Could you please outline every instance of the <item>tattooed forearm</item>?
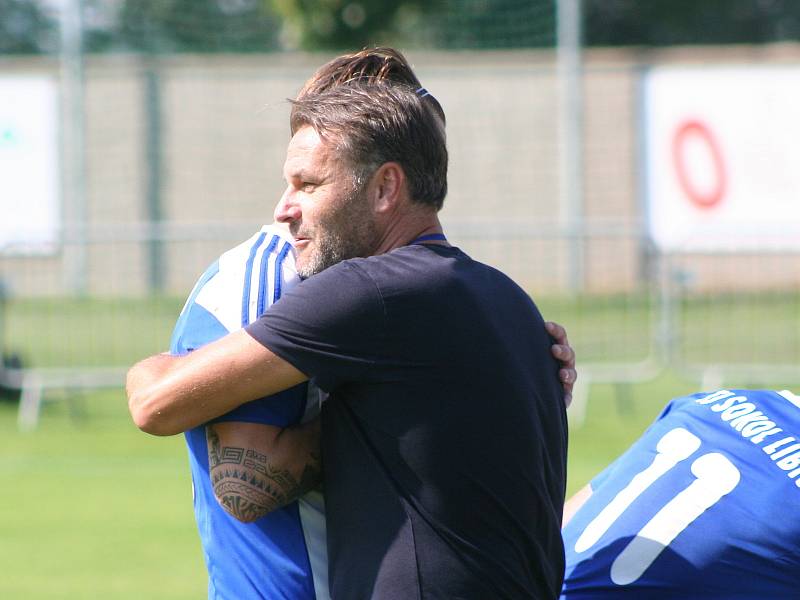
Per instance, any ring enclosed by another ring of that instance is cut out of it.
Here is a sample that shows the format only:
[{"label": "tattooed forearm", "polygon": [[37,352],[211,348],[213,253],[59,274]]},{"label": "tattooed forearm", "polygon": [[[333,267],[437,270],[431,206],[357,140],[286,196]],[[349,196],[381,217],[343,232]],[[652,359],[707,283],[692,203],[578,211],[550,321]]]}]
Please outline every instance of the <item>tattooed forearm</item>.
[{"label": "tattooed forearm", "polygon": [[212,470],[211,476],[215,495],[227,512],[239,520],[247,522],[253,521],[288,502],[286,491],[297,487],[297,483],[287,472],[275,472],[274,477],[269,474],[256,474],[245,469],[226,465]]},{"label": "tattooed forearm", "polygon": [[[253,448],[225,445],[221,442],[213,424],[207,427],[207,435],[210,477],[216,498],[226,511],[240,521],[251,522],[288,503],[310,490],[317,484],[320,474],[319,452],[312,445],[312,449],[291,447],[295,453],[287,457],[286,449],[276,444],[275,452],[268,455]],[[295,454],[304,450],[306,456]]]}]

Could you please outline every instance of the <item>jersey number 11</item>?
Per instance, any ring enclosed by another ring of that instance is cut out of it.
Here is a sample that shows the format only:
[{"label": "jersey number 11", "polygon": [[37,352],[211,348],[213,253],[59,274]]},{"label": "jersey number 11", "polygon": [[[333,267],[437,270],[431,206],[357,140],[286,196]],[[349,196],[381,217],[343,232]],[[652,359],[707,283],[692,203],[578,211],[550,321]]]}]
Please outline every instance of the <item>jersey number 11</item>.
[{"label": "jersey number 11", "polygon": [[[740,471],[721,453],[708,453],[697,458],[691,465],[691,471],[696,479],[661,508],[627,545],[613,562],[610,574],[611,580],[618,585],[627,585],[636,581],[670,543],[698,517],[736,487],[740,480]],[[587,526],[576,542],[575,551],[579,553],[590,549],[636,499],[662,476],[679,463],[689,458],[701,446],[701,439],[683,428],[676,428],[666,433],[659,441],[656,447],[656,455],[650,465],[636,475]]]}]

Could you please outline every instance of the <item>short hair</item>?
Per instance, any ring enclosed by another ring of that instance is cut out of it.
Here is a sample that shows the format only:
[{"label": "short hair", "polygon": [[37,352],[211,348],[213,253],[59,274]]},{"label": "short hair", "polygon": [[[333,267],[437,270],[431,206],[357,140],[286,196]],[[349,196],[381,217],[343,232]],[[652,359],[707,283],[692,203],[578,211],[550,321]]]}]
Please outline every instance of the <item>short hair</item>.
[{"label": "short hair", "polygon": [[353,83],[345,86],[335,87],[319,93],[309,94],[293,102],[290,119],[291,131],[293,135],[303,126],[311,126],[326,142],[334,144],[353,171],[355,179],[363,181],[385,162],[396,162],[401,165],[405,173],[412,201],[440,210],[447,192],[447,168],[448,156],[443,125],[414,90],[404,85],[374,85]]},{"label": "short hair", "polygon": [[[357,52],[342,55],[321,66],[306,82],[297,95],[298,101],[307,95],[320,93],[341,85],[358,84],[378,84],[382,83],[401,84],[416,90],[421,89],[422,85],[404,55],[397,50],[389,47],[377,47],[373,48],[365,48]],[[424,97],[424,103],[431,108],[444,124],[446,120],[443,108],[433,95],[427,93]]]}]

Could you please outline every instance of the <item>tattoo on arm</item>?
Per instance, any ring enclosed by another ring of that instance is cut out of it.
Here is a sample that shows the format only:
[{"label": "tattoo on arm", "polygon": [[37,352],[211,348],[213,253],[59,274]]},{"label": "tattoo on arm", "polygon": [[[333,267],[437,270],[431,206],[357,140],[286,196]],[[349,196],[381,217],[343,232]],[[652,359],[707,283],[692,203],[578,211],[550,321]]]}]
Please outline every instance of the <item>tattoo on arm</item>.
[{"label": "tattoo on arm", "polygon": [[239,521],[252,522],[274,510],[287,504],[313,488],[320,478],[320,457],[318,453],[311,451],[298,481],[289,468],[252,448],[221,445],[219,437],[213,426],[206,426],[210,476],[215,496],[225,510]]}]

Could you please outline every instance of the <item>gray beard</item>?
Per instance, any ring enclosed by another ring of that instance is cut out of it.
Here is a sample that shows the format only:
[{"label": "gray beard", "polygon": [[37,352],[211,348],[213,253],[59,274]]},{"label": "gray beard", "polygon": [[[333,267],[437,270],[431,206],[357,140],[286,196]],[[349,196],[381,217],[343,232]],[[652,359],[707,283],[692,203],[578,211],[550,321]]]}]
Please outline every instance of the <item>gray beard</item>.
[{"label": "gray beard", "polygon": [[315,240],[314,252],[304,266],[298,269],[298,273],[303,279],[318,273],[344,260],[365,255],[357,241],[349,239],[333,232],[325,232]]},{"label": "gray beard", "polygon": [[352,258],[370,256],[376,246],[378,237],[375,225],[368,215],[363,188],[354,191],[331,216],[315,228],[313,253],[303,267],[298,268],[298,273],[303,279],[318,273],[344,260]]}]

